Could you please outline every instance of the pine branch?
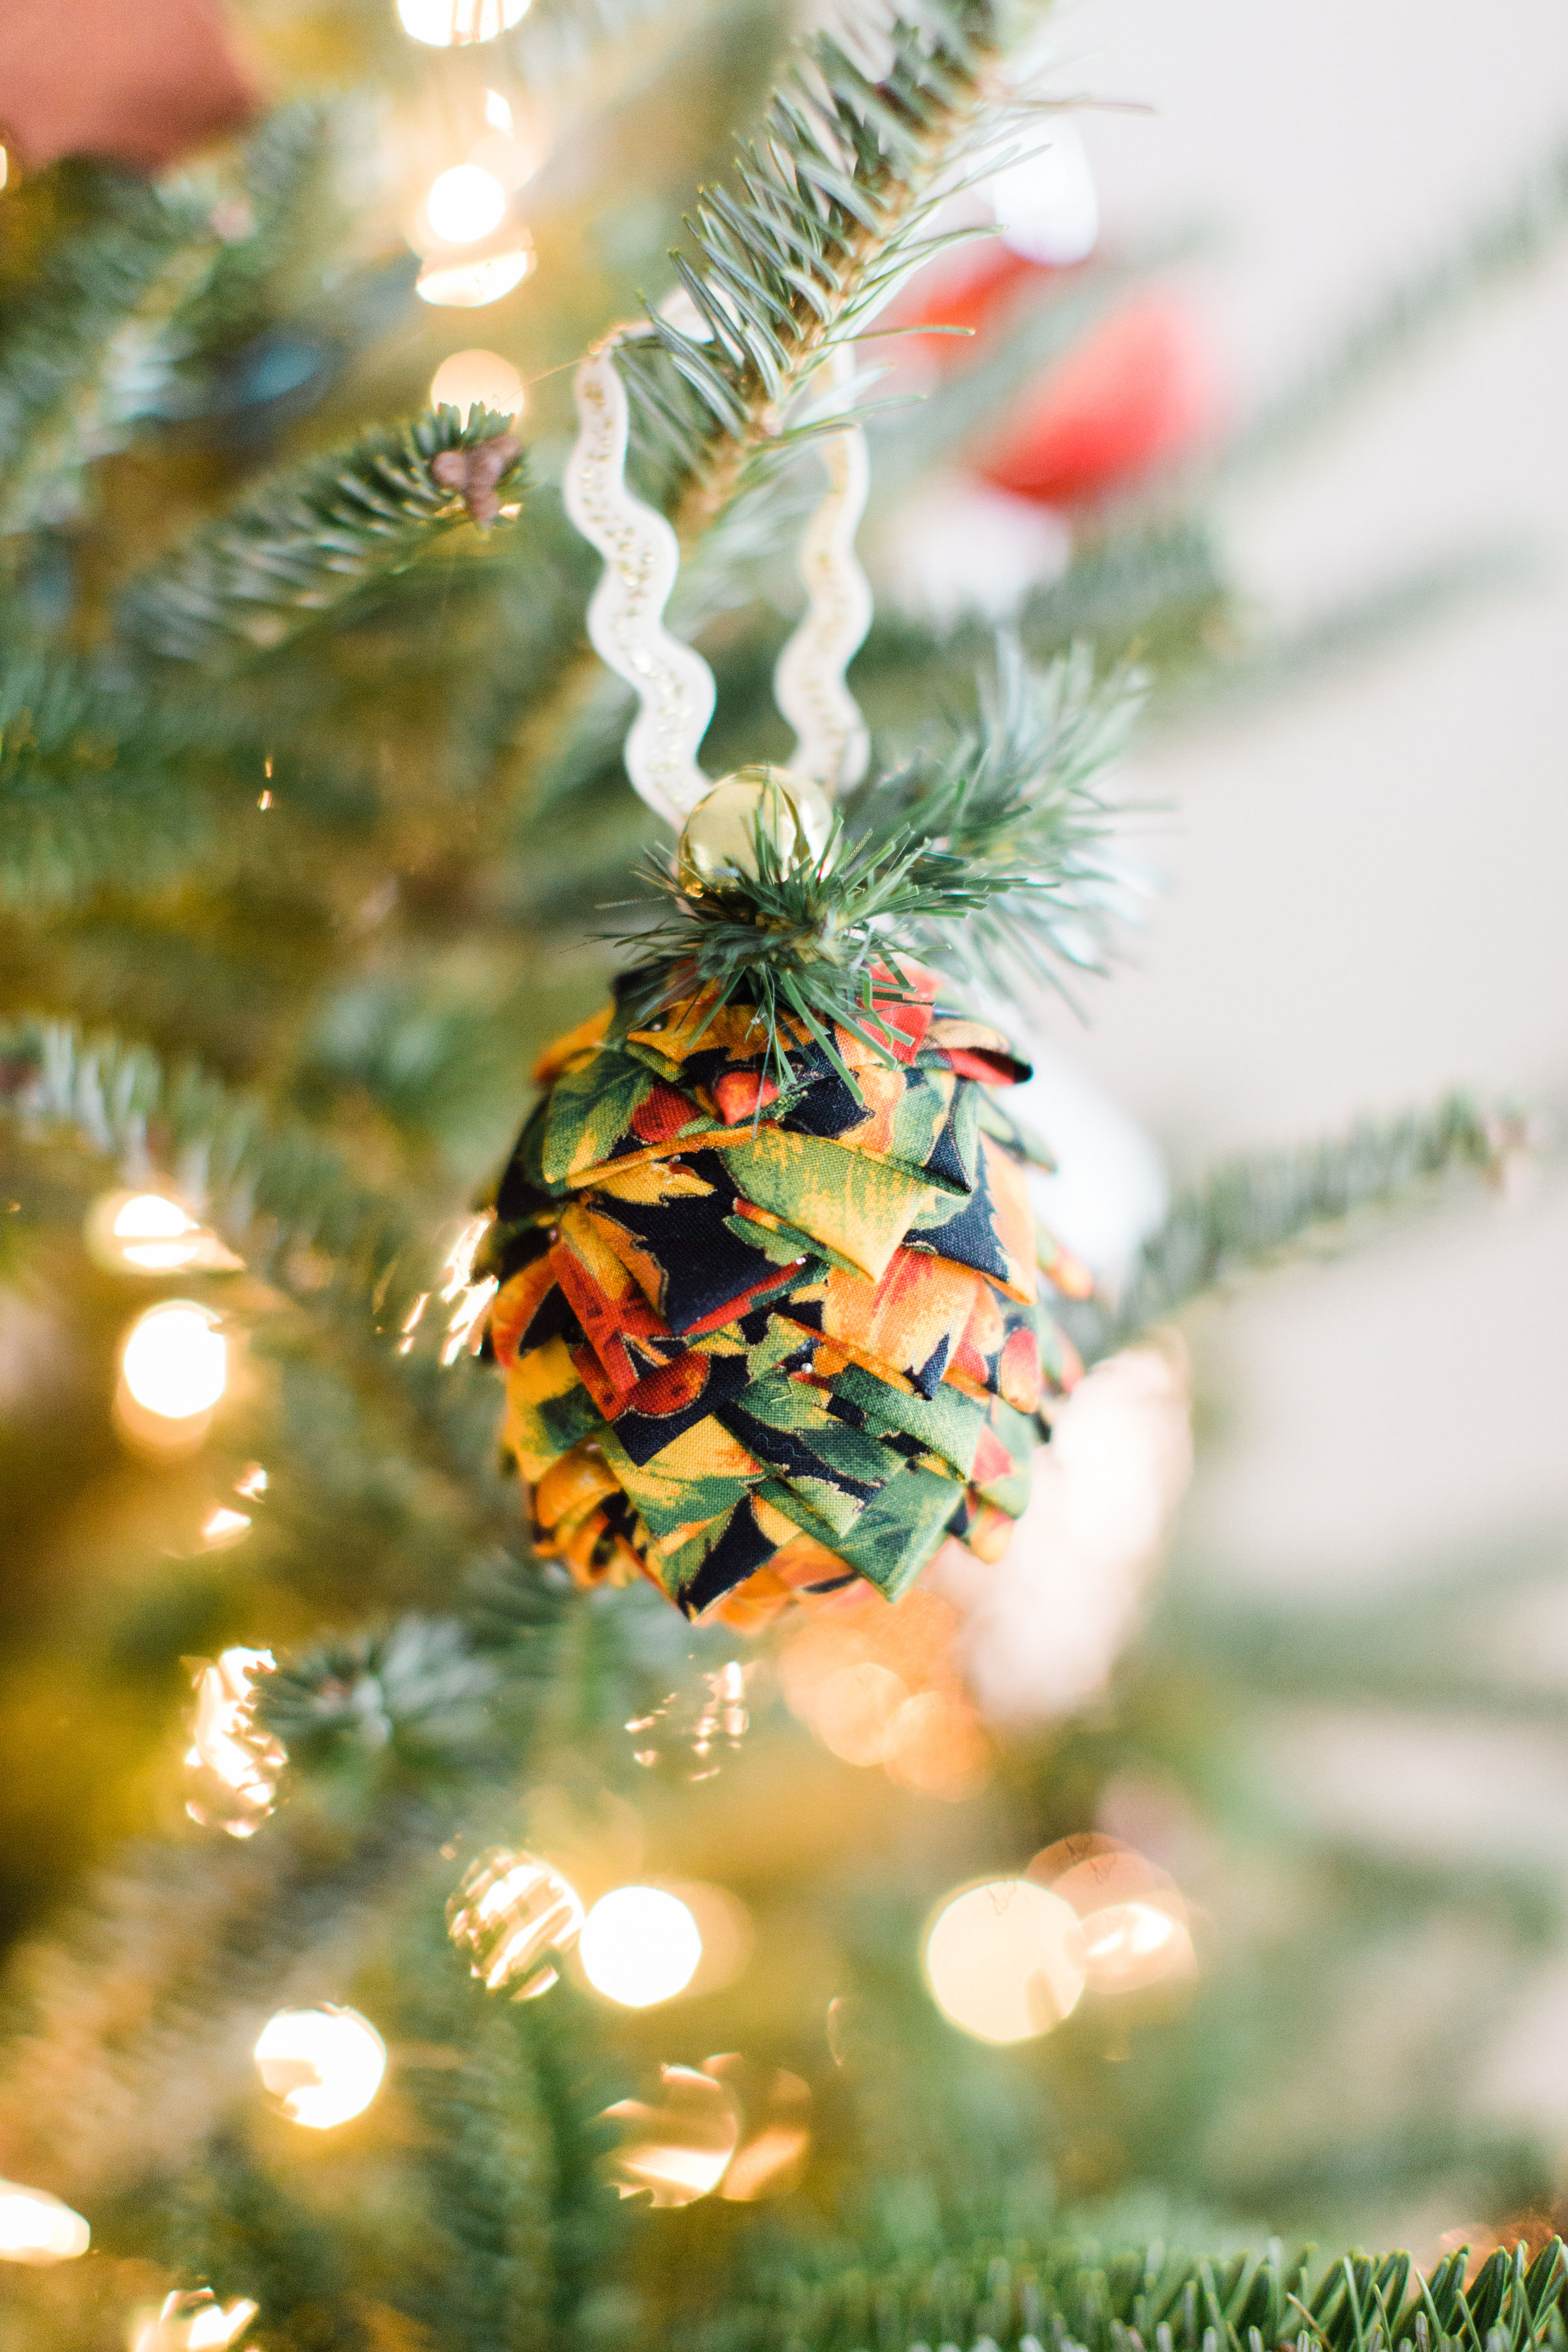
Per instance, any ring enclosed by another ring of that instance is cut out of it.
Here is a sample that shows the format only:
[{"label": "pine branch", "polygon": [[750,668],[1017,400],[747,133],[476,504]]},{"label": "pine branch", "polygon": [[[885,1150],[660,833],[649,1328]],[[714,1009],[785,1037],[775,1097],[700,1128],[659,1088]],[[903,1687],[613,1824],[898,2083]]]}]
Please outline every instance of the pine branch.
[{"label": "pine branch", "polygon": [[92,461],[124,445],[137,420],[156,409],[184,353],[179,314],[196,296],[222,247],[195,194],[163,194],[106,173],[85,174],[93,216],[54,252],[37,287],[10,303],[0,327],[0,535],[68,520],[80,503],[82,473]]},{"label": "pine branch", "polygon": [[233,224],[203,285],[180,317],[189,365],[257,331],[279,308],[287,292],[288,277],[308,242],[319,251],[328,241],[328,226],[321,218],[328,194],[335,121],[332,109],[321,99],[304,99],[280,105],[266,117],[247,142],[237,189],[223,217]]},{"label": "pine branch", "polygon": [[142,1155],[151,1134],[186,1196],[267,1280],[303,1297],[321,1296],[318,1267],[289,1268],[289,1258],[317,1252],[331,1264],[334,1279],[363,1297],[390,1274],[414,1236],[406,1207],[359,1182],[338,1148],[298,1119],[270,1115],[259,1098],[237,1092],[192,1066],[171,1073],[150,1049],[109,1037],[87,1041],[70,1025],[42,1017],[0,1023],[0,1108],[33,1129],[72,1129],[86,1150],[118,1159]]},{"label": "pine branch", "polygon": [[211,714],[161,709],[68,656],[23,651],[0,662],[0,904],[44,907],[88,895],[107,884],[133,888],[155,887],[195,857],[210,837],[214,808],[205,784],[222,756],[211,730]]},{"label": "pine branch", "polygon": [[476,408],[463,425],[456,409],[447,406],[403,425],[376,428],[345,448],[274,478],[231,511],[132,581],[122,599],[121,626],[125,644],[145,654],[210,667],[230,666],[272,652],[328,620],[342,626],[357,599],[421,560],[472,519],[471,493],[439,478],[438,459],[505,442],[507,464],[486,488],[500,497],[520,495],[523,463],[507,440],[510,419]]},{"label": "pine branch", "polygon": [[1094,1310],[1094,1328],[1082,1333],[1092,1357],[1102,1357],[1197,1297],[1279,1258],[1325,1227],[1342,1224],[1362,1211],[1394,1205],[1458,1169],[1489,1170],[1497,1163],[1497,1145],[1490,1121],[1468,1097],[1455,1093],[1429,1111],[1356,1126],[1344,1135],[1305,1149],[1239,1157],[1222,1164],[1177,1199],[1162,1227],[1145,1243],[1115,1309]]},{"label": "pine branch", "polygon": [[912,270],[940,245],[933,216],[971,161],[1022,118],[1004,82],[1004,55],[1013,12],[1005,0],[932,0],[888,29],[889,63],[876,77],[829,35],[813,41],[774,92],[757,136],[740,146],[729,183],[704,190],[688,226],[693,252],[671,257],[699,323],[691,331],[653,314],[651,342],[623,347],[637,424],[648,446],[675,460],[676,480],[668,495],[683,541],[699,538],[758,476],[766,460],[815,426],[802,398],[826,356],[859,334]]},{"label": "pine branch", "polygon": [[1123,744],[1140,691],[1136,677],[1096,681],[1091,653],[1080,647],[1042,672],[1032,671],[1005,640],[998,650],[996,680],[979,726],[963,733],[942,760],[924,761],[852,796],[819,858],[791,862],[758,822],[752,872],[734,866],[723,880],[692,891],[677,858],[646,870],[667,901],[664,916],[637,936],[637,981],[627,1001],[627,1016],[640,1018],[697,984],[757,1007],[771,1073],[782,1089],[791,1082],[788,1039],[808,1034],[837,1063],[830,1033],[836,1024],[892,1059],[882,1008],[909,992],[900,959],[931,960],[974,984],[1011,975],[1050,983],[1059,964],[1100,970],[1118,898],[1126,895],[1104,845],[1113,819],[1095,783]]},{"label": "pine branch", "polygon": [[1000,2352],[1026,2352],[1052,2340],[1065,2352],[1534,2352],[1563,2345],[1568,2252],[1555,2238],[1531,2262],[1523,2246],[1492,2253],[1466,2289],[1466,2252],[1453,2252],[1425,2276],[1409,2254],[1346,2253],[1315,2273],[1308,2252],[1287,2258],[1275,2240],[1265,2252],[1196,2257],[1156,2244],[1124,2249],[1065,2232],[1044,2240],[999,2239],[975,2247],[876,2265],[845,2251],[838,2260],[765,2277],[754,2300],[684,2341],[703,2352],[853,2352],[870,2343],[895,2352],[921,2344],[991,2345]]}]

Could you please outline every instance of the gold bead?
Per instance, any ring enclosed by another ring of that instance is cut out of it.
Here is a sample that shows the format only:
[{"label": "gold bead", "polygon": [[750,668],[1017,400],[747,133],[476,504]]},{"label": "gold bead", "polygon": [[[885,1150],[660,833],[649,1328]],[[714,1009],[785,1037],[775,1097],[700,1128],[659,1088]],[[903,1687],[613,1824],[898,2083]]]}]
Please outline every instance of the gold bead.
[{"label": "gold bead", "polygon": [[679,883],[690,896],[719,895],[736,887],[737,876],[756,878],[758,833],[773,844],[785,870],[821,858],[833,824],[831,804],[818,785],[784,769],[759,763],[742,768],[718,783],[693,810],[680,836],[678,852]]}]

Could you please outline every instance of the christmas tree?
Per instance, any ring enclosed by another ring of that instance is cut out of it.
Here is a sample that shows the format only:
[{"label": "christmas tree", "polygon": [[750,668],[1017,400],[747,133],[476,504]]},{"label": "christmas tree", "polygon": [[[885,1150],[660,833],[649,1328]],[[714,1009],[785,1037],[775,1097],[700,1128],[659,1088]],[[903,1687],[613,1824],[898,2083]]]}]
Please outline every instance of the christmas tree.
[{"label": "christmas tree", "polygon": [[[1487,551],[1399,574],[1294,635],[1260,613],[1218,523],[1221,495],[1290,455],[1422,336],[1547,250],[1568,217],[1562,152],[1377,299],[1266,414],[1227,424],[1159,250],[1101,247],[1043,9],[947,0],[804,33],[784,10],[572,0],[402,0],[393,12],[257,0],[245,20],[268,113],[216,17],[152,13],[130,63],[80,24],[81,76],[14,75],[0,220],[0,1444],[7,1506],[0,2352],[672,2347],[833,2352],[1085,2345],[1104,2352],[1560,2344],[1568,2262],[1550,2228],[1551,2149],[1480,2115],[1450,2054],[1550,1938],[1552,1872],[1464,1853],[1400,1864],[1307,1818],[1259,1763],[1260,1733],[1285,1707],[1350,1697],[1468,1716],[1552,1706],[1531,1679],[1464,1663],[1476,1612],[1552,1566],[1525,1543],[1456,1567],[1426,1604],[1246,1608],[1175,1572],[1140,1623],[1189,1455],[1188,1310],[1293,1253],[1509,1183],[1532,1139],[1519,1108],[1459,1094],[1203,1171],[1086,1265],[1051,1226],[1052,1066],[1026,1083],[1049,1003],[1089,1006],[1148,910],[1151,816],[1117,780],[1128,740],[1304,680],[1496,583]],[[1481,1956],[1410,2029],[1399,2072],[1354,2078],[1346,2016],[1445,1939]],[[1427,2200],[1458,2200],[1499,2233],[1491,2259],[1342,2253]],[[491,349],[452,352],[472,309]]]}]

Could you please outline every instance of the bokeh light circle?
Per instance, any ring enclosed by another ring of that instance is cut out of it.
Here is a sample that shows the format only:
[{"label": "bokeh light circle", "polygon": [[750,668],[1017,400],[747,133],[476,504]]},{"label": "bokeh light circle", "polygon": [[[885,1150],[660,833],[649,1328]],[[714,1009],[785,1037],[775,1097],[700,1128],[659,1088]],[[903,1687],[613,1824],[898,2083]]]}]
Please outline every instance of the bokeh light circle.
[{"label": "bokeh light circle", "polygon": [[90,2229],[84,2218],[47,2190],[0,2180],[0,2260],[39,2267],[79,2257],[87,2252],[90,2242]]},{"label": "bokeh light circle", "polygon": [[1086,1960],[1081,1926],[1070,1905],[1026,1879],[987,1881],[957,1893],[943,1905],[927,1931],[923,1958],[926,1979],[938,2005],[952,2022],[982,2040],[1003,2043],[1037,2037],[1049,2031],[1071,2012],[1085,1988]]},{"label": "bokeh light circle", "polygon": [[642,2008],[670,1999],[686,1988],[702,1958],[702,1937],[690,1908],[677,1896],[661,1888],[631,1885],[612,1890],[592,1906],[581,1932],[578,1948],[583,1968],[595,1990],[624,2006]]},{"label": "bokeh light circle", "polygon": [[521,20],[531,0],[396,0],[396,12],[403,29],[412,38],[431,47],[469,46],[489,41]]},{"label": "bokeh light circle", "polygon": [[386,2070],[386,2049],[381,2036],[369,2021],[353,2010],[323,2003],[317,2008],[278,2011],[265,2026],[254,2047],[255,2062],[264,2086],[290,2120],[315,2129],[329,2129],[362,2113],[375,2096]]},{"label": "bokeh light circle", "polygon": [[506,212],[506,192],[493,174],[477,164],[464,163],[443,171],[432,184],[426,197],[425,209],[431,228],[438,238],[452,245],[470,244],[489,236],[499,226]]},{"label": "bokeh light circle", "polygon": [[124,1343],[121,1364],[125,1385],[132,1399],[146,1411],[171,1420],[184,1420],[209,1411],[221,1400],[227,1380],[227,1349],[216,1315],[192,1301],[170,1299],[146,1310],[132,1326]]},{"label": "bokeh light circle", "polygon": [[514,417],[524,408],[526,396],[522,379],[516,367],[499,354],[478,347],[456,352],[444,360],[430,383],[429,398],[432,408],[449,404],[466,416],[475,405]]}]

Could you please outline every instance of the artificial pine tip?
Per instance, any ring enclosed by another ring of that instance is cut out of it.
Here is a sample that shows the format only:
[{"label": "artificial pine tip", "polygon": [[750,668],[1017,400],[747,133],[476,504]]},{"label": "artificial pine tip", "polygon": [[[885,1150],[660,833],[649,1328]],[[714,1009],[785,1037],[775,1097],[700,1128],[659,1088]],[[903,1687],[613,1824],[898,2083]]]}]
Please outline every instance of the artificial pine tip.
[{"label": "artificial pine tip", "polygon": [[1059,964],[1102,970],[1119,898],[1126,895],[1109,843],[1119,814],[1098,788],[1124,743],[1142,690],[1138,675],[1121,669],[1097,679],[1091,653],[1079,646],[1040,669],[1004,638],[980,719],[940,756],[929,753],[856,793],[836,815],[827,841],[816,857],[788,857],[758,818],[748,861],[729,863],[719,880],[695,889],[679,855],[647,862],[641,873],[661,911],[636,938],[637,957],[624,1001],[636,1020],[686,996],[711,989],[714,1003],[752,1003],[767,1034],[770,1069],[788,1067],[778,1024],[784,1007],[822,1044],[838,1025],[892,1061],[892,1038],[877,1008],[910,1000],[913,988],[903,965],[935,965],[963,983],[1053,982]]}]

